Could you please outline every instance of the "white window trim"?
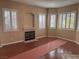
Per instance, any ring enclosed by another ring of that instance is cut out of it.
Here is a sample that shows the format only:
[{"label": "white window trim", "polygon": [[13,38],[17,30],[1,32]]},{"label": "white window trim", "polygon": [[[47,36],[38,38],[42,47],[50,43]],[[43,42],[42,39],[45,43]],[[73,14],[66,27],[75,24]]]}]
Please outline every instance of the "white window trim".
[{"label": "white window trim", "polygon": [[[18,14],[17,16],[18,12],[16,9],[6,8],[2,8],[2,14],[3,18],[2,16],[3,22],[3,29],[2,28],[3,32],[7,32],[18,31]],[[4,21],[5,22],[4,18],[5,20],[4,14],[4,10],[15,11],[16,11],[17,15],[16,13],[16,18],[17,26],[17,30],[12,30],[12,29],[8,31],[3,30],[6,29],[5,28],[4,29],[5,25]]]},{"label": "white window trim", "polygon": [[[49,28],[52,29],[57,29],[57,14],[56,13],[52,13],[50,14],[49,15]],[[56,15],[56,20],[55,27],[50,27],[50,25],[51,15]]]},{"label": "white window trim", "polygon": [[[75,29],[76,20],[74,22],[74,29],[71,29],[69,24],[69,28],[68,29],[65,27],[66,28],[62,28],[62,21],[61,24],[61,28],[57,28],[59,29],[66,30],[71,30],[74,31]],[[73,13],[77,14],[76,11],[70,11],[72,12],[68,12],[58,13],[58,15],[61,14],[66,14],[67,16],[67,13],[71,13],[69,14]],[[71,14],[70,17],[71,19]],[[76,19],[76,17],[74,18]],[[64,25],[66,26],[66,24]],[[63,16],[62,17],[63,19]],[[66,16],[66,18],[67,18],[67,17]]]},{"label": "white window trim", "polygon": [[[42,13],[38,14],[39,15],[43,15],[45,16],[45,28],[41,28],[39,24],[38,27],[39,25],[39,29],[37,30],[46,29],[46,14]],[[39,20],[39,16],[38,15],[38,17]],[[39,22],[40,21],[38,21],[38,22]]]}]

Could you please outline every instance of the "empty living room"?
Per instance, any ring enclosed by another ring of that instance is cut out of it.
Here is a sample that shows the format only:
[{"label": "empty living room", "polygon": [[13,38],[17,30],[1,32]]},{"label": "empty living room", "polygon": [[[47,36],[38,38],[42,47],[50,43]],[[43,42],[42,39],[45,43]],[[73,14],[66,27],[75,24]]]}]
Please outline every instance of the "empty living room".
[{"label": "empty living room", "polygon": [[0,59],[79,59],[79,0],[0,0]]}]

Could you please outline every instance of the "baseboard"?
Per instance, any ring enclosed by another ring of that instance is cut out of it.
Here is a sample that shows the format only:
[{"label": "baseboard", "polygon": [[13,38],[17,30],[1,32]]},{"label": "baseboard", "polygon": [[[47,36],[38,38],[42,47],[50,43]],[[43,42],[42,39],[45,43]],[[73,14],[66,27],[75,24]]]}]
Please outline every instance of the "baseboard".
[{"label": "baseboard", "polygon": [[3,47],[4,46],[13,44],[23,42],[27,43],[35,41],[38,41],[39,38],[43,38],[47,36],[39,36],[41,37],[36,37],[36,39],[28,41],[24,41],[24,40],[14,42],[3,44],[2,43],[0,47]]},{"label": "baseboard", "polygon": [[28,43],[36,41],[39,41],[36,39],[32,39],[34,40],[25,41],[23,42]]},{"label": "baseboard", "polygon": [[[3,47],[4,46],[13,44],[23,42],[27,43],[35,41],[38,41],[39,38],[43,38],[47,36],[39,36],[41,37],[36,37],[36,39],[28,41],[24,41],[24,40],[14,42],[3,44],[2,43],[0,47]],[[65,38],[58,36],[49,36],[47,37],[52,37],[61,38],[61,39],[73,42],[79,45],[79,42],[72,40]]]},{"label": "baseboard", "polygon": [[70,39],[57,36],[57,38],[61,38],[61,39],[73,42],[79,45],[79,42],[72,40],[70,40]]},{"label": "baseboard", "polygon": [[39,36],[41,37],[36,37],[36,39],[38,39],[46,37],[47,36]]},{"label": "baseboard", "polygon": [[56,37],[58,36],[47,36],[53,38],[54,37],[58,38]]},{"label": "baseboard", "polygon": [[25,40],[22,40],[14,42],[3,44],[1,44],[1,47],[8,45],[14,44],[17,43],[23,42]]},{"label": "baseboard", "polygon": [[70,39],[58,36],[47,36],[50,37],[54,37],[58,38],[69,41],[73,42],[79,45],[79,42],[72,40],[70,40]]}]

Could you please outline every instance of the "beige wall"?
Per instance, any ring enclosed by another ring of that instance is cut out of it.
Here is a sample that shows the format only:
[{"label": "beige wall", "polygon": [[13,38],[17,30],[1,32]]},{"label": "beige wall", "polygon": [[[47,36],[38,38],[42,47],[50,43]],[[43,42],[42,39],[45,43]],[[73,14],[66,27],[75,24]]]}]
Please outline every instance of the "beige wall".
[{"label": "beige wall", "polygon": [[[28,25],[31,26],[31,24],[32,26],[31,21],[29,21],[30,23],[27,24],[23,22],[26,16],[25,14],[30,13],[38,14],[39,13],[46,13],[46,9],[36,7],[30,6],[20,3],[10,1],[6,0],[0,0],[0,42],[1,40],[0,44],[5,44],[18,41],[24,40],[24,30],[23,29],[25,25],[28,26]],[[14,32],[3,32],[3,21],[2,12],[2,8],[5,8],[14,9],[18,11],[18,30]],[[35,33],[38,34],[39,37],[41,35],[37,33],[39,32]],[[43,32],[40,34],[44,35],[46,34],[42,34]],[[26,19],[28,19],[27,17]],[[41,33],[41,30],[40,31]]]}]

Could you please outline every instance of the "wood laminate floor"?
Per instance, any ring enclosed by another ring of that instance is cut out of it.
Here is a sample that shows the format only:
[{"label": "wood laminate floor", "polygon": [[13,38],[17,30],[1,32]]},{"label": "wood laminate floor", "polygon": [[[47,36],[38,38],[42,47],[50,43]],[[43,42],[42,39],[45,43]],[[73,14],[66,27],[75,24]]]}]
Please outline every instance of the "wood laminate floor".
[{"label": "wood laminate floor", "polygon": [[67,43],[56,49],[51,51],[45,55],[44,55],[37,59],[79,59],[79,45],[73,42],[69,42],[69,40]]},{"label": "wood laminate floor", "polygon": [[[0,49],[0,59],[7,59],[11,58],[12,59],[11,57],[15,57],[16,56],[23,53],[30,51],[40,46],[41,47],[43,45],[53,42],[57,40],[62,40],[61,43],[65,42],[67,43],[64,43],[62,46],[61,44],[59,48],[59,46],[56,47],[55,45],[56,48],[55,49],[51,49],[54,47],[54,45],[49,46],[51,47],[53,47],[49,49],[51,50],[47,53],[43,55],[39,56],[40,57],[36,59],[79,59],[79,45],[78,45],[75,43],[63,40],[64,39],[54,38],[42,38],[37,41],[29,43],[25,43],[23,42],[19,43],[6,46],[5,46],[1,48]],[[59,45],[59,43],[52,43],[55,44]],[[27,59],[29,58],[24,58]],[[47,50],[46,49],[46,51],[47,51]],[[39,54],[39,53],[38,52],[38,54]],[[30,57],[31,57],[31,56],[30,55]],[[13,59],[14,59],[15,58],[13,58]]]}]

